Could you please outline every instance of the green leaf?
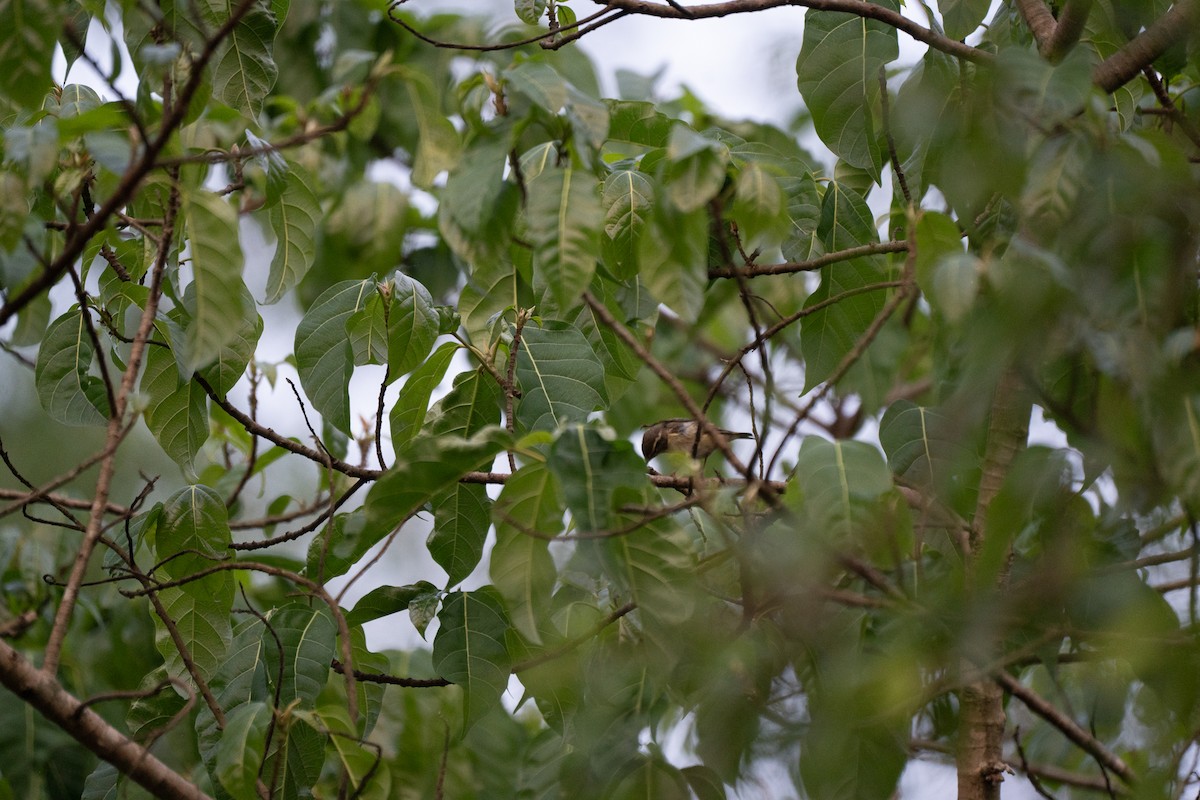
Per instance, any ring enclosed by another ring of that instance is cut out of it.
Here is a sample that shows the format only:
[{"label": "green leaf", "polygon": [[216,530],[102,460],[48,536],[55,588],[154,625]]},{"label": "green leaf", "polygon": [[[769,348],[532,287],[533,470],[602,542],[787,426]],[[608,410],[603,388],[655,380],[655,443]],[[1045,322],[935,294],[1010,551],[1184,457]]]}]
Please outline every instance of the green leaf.
[{"label": "green leaf", "polygon": [[496,541],[489,558],[491,580],[504,600],[514,626],[529,642],[540,644],[539,621],[546,613],[557,573],[547,539],[561,530],[563,501],[557,478],[545,465],[535,463],[522,467],[510,476],[491,510],[496,527]]},{"label": "green leaf", "polygon": [[300,380],[314,408],[333,425],[346,434],[350,434],[348,385],[353,369],[353,352],[347,334],[347,322],[351,314],[363,308],[367,300],[376,290],[374,280],[343,281],[329,288],[314,302],[297,327],[295,339],[295,357]]},{"label": "green leaf", "polygon": [[390,282],[391,295],[387,327],[388,341],[387,345],[389,372],[389,382],[411,371],[424,361],[438,335],[439,321],[432,297],[422,284],[402,273],[396,272]]},{"label": "green leaf", "polygon": [[0,96],[13,100],[17,105],[30,109],[38,109],[52,84],[51,64],[58,32],[62,22],[57,8],[45,0],[6,0],[0,4],[0,29],[6,32],[0,39]]},{"label": "green leaf", "polygon": [[[830,376],[854,346],[884,306],[884,292],[870,291],[846,297],[814,312],[802,320],[801,348],[806,362],[805,392],[810,390]],[[878,241],[870,211],[860,194],[846,191],[834,182],[826,190],[818,233],[829,252]],[[883,280],[882,261],[879,257],[861,257],[823,270],[821,284],[805,303],[805,307],[813,307],[845,292],[855,290]]]},{"label": "green leaf", "polygon": [[487,533],[490,526],[490,513],[491,503],[482,484],[469,484],[457,483],[433,500],[434,526],[426,544],[432,557],[448,574],[446,589],[459,584],[469,576],[481,559]]},{"label": "green leaf", "polygon": [[353,609],[346,614],[347,623],[352,626],[356,626],[409,609],[411,603],[421,595],[437,594],[437,587],[425,580],[417,583],[403,586],[380,586],[365,595],[356,602]]},{"label": "green leaf", "polygon": [[493,377],[480,371],[472,371],[456,376],[450,392],[433,406],[426,415],[424,430],[434,437],[451,435],[463,438],[471,437],[484,428],[498,423],[500,415],[501,390]]},{"label": "green leaf", "polygon": [[805,439],[797,459],[795,475],[806,509],[830,537],[853,540],[864,508],[892,488],[892,477],[878,450],[865,442],[851,441],[830,441],[812,435]]},{"label": "green leaf", "polygon": [[[261,3],[253,3],[234,26],[230,34],[219,46],[212,65],[214,95],[224,103],[252,117],[259,115],[263,101],[274,85],[278,76],[278,70],[272,56],[272,45],[276,31],[276,20],[274,15]],[[228,20],[241,5],[231,0],[218,0],[209,4],[220,24]]]},{"label": "green leaf", "polygon": [[683,214],[668,204],[660,204],[655,215],[655,222],[641,239],[638,257],[641,268],[641,276],[653,297],[684,319],[698,319],[704,300],[704,291],[708,278],[706,267],[708,260],[708,216],[703,209]]},{"label": "green leaf", "polygon": [[316,260],[316,235],[323,211],[311,186],[312,180],[300,166],[289,162],[286,179],[286,186],[279,199],[268,211],[269,226],[276,239],[276,249],[271,263],[263,303],[274,304],[298,284]]},{"label": "green leaf", "polygon": [[216,765],[216,774],[221,786],[236,797],[250,797],[255,795],[255,784],[264,755],[266,735],[272,714],[271,708],[264,702],[245,703],[227,715],[226,726],[217,752]]},{"label": "green leaf", "polygon": [[230,319],[249,319],[256,313],[241,278],[243,262],[239,239],[237,214],[232,205],[211,193],[198,191],[184,193],[183,209],[187,226],[195,299],[193,315],[187,328],[183,351],[179,356],[185,374],[190,374],[212,363],[222,349],[236,341],[240,326],[229,324]]},{"label": "green leaf", "polygon": [[561,322],[547,321],[541,329],[529,325],[524,328],[515,371],[523,393],[517,411],[517,420],[524,430],[554,430],[564,425],[583,421],[592,412],[607,407],[603,367],[585,337],[577,328]]},{"label": "green leaf", "polygon": [[781,240],[787,225],[785,213],[785,199],[779,183],[766,169],[757,163],[751,161],[741,171],[737,178],[732,212],[738,226],[744,248],[748,250],[763,248]]},{"label": "green leaf", "polygon": [[[325,604],[314,601],[312,605],[296,602],[286,605],[272,613],[268,621],[283,647],[283,683],[280,689],[281,703],[285,706],[298,699],[304,708],[312,708],[331,672],[331,662],[336,654],[336,626],[331,611]],[[279,652],[270,633],[264,631],[267,679],[274,681],[279,673]]]},{"label": "green leaf", "polygon": [[531,60],[519,64],[503,73],[509,89],[529,100],[552,115],[557,115],[567,101],[567,84],[555,69],[545,62]]},{"label": "green leaf", "polygon": [[627,280],[637,274],[639,241],[649,227],[654,203],[654,191],[649,179],[641,172],[632,169],[616,170],[605,179],[602,194],[606,237],[606,264],[618,279]]},{"label": "green leaf", "polygon": [[473,592],[454,592],[447,596],[438,617],[440,627],[433,644],[433,663],[438,675],[463,688],[463,733],[498,704],[502,693],[507,687],[512,662],[505,641],[509,627],[500,598],[490,586]]},{"label": "green leaf", "polygon": [[983,21],[991,5],[991,0],[939,0],[938,7],[941,12],[945,32],[948,37],[957,40],[963,39],[976,30]]},{"label": "green leaf", "polygon": [[518,17],[524,22],[529,25],[536,25],[540,18],[544,15],[547,4],[547,0],[514,0],[514,10]]},{"label": "green leaf", "polygon": [[817,233],[821,216],[822,200],[815,181],[809,172],[796,177],[785,179],[782,187],[786,198],[787,210],[790,225],[782,246],[783,255],[790,261],[804,261],[824,254],[824,245]]},{"label": "green leaf", "polygon": [[391,438],[394,451],[398,453],[423,425],[432,393],[442,381],[453,357],[460,347],[457,343],[449,342],[436,349],[406,380],[389,415]]},{"label": "green leaf", "polygon": [[558,479],[576,527],[582,532],[602,532],[616,527],[618,522],[616,511],[623,503],[640,500],[641,493],[649,486],[644,461],[636,455],[629,441],[609,441],[597,430],[581,425],[574,425],[561,430],[551,449],[547,465]]},{"label": "green leaf", "polygon": [[39,349],[34,376],[35,384],[41,405],[52,419],[67,425],[103,425],[106,420],[107,400],[101,379],[89,374],[94,354],[92,341],[87,331],[83,315],[78,308],[73,308],[51,323]]},{"label": "green leaf", "polygon": [[[184,487],[166,500],[152,542],[155,558],[162,562],[155,574],[161,580],[184,578],[205,570],[224,558],[232,537],[223,500],[211,489],[202,485]],[[234,596],[234,577],[231,571],[220,571],[161,592],[160,598],[201,674],[210,676],[221,666],[232,638],[230,617]],[[156,645],[166,660],[168,668],[175,676],[183,672],[182,658],[168,632],[156,616]]]},{"label": "green leaf", "polygon": [[316,710],[316,715],[320,722],[320,727],[329,733],[329,740],[337,757],[337,763],[349,778],[354,797],[366,800],[387,800],[392,797],[390,771],[381,761],[382,755],[378,747],[365,746],[351,722],[346,706],[340,702],[322,704]]},{"label": "green leaf", "polygon": [[359,556],[436,496],[456,483],[464,474],[491,462],[495,455],[511,445],[511,437],[502,428],[490,427],[467,439],[456,436],[424,436],[413,439],[397,456],[396,464],[376,482],[369,492],[365,503],[367,522],[353,552]]},{"label": "green leaf", "polygon": [[907,401],[898,401],[889,407],[880,422],[879,439],[888,460],[888,465],[895,474],[922,488],[935,491],[938,497],[966,518],[973,514],[980,471],[980,456],[978,444],[965,436],[961,425],[951,416],[935,408],[924,408]]},{"label": "green leaf", "polygon": [[146,424],[166,454],[187,470],[191,469],[194,458],[209,435],[207,395],[197,382],[180,378],[178,366],[170,350],[162,347],[148,347],[145,356],[145,367],[141,380],[141,389],[150,398],[145,413]]},{"label": "green leaf", "polygon": [[444,171],[454,169],[459,162],[462,146],[460,135],[446,115],[442,113],[441,102],[434,84],[429,75],[417,69],[400,68],[400,74],[405,78],[405,86],[416,117],[419,135],[413,166],[412,177],[413,184],[424,189],[432,188],[434,179]]},{"label": "green leaf", "polygon": [[159,567],[159,572],[172,577],[183,577],[203,570],[213,564],[215,559],[223,558],[232,539],[226,507],[222,498],[212,489],[203,485],[192,485],[179,490],[164,502],[162,514],[155,533],[154,544],[158,557],[169,560]]},{"label": "green leaf", "polygon": [[590,284],[599,254],[599,229],[601,214],[596,182],[590,175],[571,169],[552,168],[545,171],[528,185],[528,235],[534,250],[535,273],[549,289],[554,300],[561,310],[570,308],[579,302],[579,296]]},{"label": "green leaf", "polygon": [[[649,520],[626,535],[609,537],[601,543],[608,556],[606,563],[608,573],[638,606],[645,616],[668,626],[680,624],[691,616],[695,603],[692,581],[695,562],[688,539],[682,530],[670,519]],[[624,515],[623,521],[632,523],[631,515]]]},{"label": "green leaf", "polygon": [[727,147],[700,134],[684,124],[677,124],[672,128],[667,152],[668,164],[664,180],[667,194],[676,208],[684,213],[696,211],[704,207],[720,190],[724,182],[729,155]]},{"label": "green leaf", "polygon": [[[812,114],[817,135],[834,153],[853,166],[868,170],[878,183],[884,161],[873,106],[879,92],[879,68],[898,58],[898,38],[895,28],[878,21],[843,12],[810,10],[805,16],[803,43],[796,65],[799,90]],[[898,0],[883,0],[874,4],[899,12]]]},{"label": "green leaf", "polygon": [[362,307],[350,315],[346,322],[346,331],[350,342],[354,365],[359,366],[369,364],[386,364],[388,354],[387,337],[386,302],[381,293],[386,290],[382,285],[378,285],[375,292],[367,297]]}]

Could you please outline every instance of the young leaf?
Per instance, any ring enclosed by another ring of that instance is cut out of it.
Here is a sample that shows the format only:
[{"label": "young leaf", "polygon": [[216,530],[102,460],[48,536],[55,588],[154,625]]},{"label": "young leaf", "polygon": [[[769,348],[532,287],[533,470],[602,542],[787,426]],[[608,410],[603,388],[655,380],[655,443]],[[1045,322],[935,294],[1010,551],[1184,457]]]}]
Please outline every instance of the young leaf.
[{"label": "young leaf", "polygon": [[512,662],[505,641],[509,626],[500,599],[493,588],[486,587],[472,592],[455,592],[448,595],[438,616],[440,627],[433,644],[433,662],[438,675],[463,688],[463,735],[478,720],[499,703],[501,694],[507,687]]}]

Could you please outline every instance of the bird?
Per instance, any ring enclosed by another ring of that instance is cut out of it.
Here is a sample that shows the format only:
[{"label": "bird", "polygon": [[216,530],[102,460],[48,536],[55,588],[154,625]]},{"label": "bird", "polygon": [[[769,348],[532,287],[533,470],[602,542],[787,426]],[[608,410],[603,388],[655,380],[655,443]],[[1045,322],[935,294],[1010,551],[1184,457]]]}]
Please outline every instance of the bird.
[{"label": "bird", "polygon": [[[641,446],[644,457],[647,461],[665,452],[677,452],[692,455],[699,460],[703,461],[717,449],[716,441],[709,433],[703,430],[696,420],[683,418],[665,419],[646,427]],[[718,429],[726,439],[750,439],[754,436],[749,433]]]}]

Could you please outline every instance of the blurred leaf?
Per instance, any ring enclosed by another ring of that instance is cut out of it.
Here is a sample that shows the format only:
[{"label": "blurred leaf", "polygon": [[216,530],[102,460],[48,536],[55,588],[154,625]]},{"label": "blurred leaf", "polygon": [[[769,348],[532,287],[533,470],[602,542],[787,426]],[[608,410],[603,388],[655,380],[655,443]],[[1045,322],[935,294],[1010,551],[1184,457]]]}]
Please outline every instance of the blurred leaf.
[{"label": "blurred leaf", "polygon": [[953,39],[960,40],[965,38],[977,28],[983,21],[991,5],[990,0],[939,0],[938,6],[941,12],[946,35]]},{"label": "blurred leaf", "polygon": [[519,469],[508,478],[491,512],[496,526],[496,543],[490,554],[490,577],[504,601],[513,625],[526,639],[535,644],[540,644],[539,621],[546,612],[557,572],[549,551],[549,538],[561,529],[563,501],[556,476],[543,464],[530,464]]},{"label": "blurred leaf", "polygon": [[61,20],[55,9],[47,0],[6,0],[0,7],[0,29],[8,32],[0,41],[0,92],[21,107],[35,109],[39,107],[46,93],[51,87],[51,61]]},{"label": "blurred leaf", "polygon": [[724,146],[703,136],[684,124],[676,124],[671,130],[667,153],[669,165],[664,176],[666,191],[672,202],[679,211],[686,213],[695,211],[705,206],[723,186],[729,154]]},{"label": "blurred leaf", "polygon": [[[802,322],[801,348],[806,362],[805,391],[809,391],[828,377],[852,349],[884,306],[885,296],[882,291],[869,291],[845,297],[832,305],[826,305],[805,317]],[[817,231],[828,253],[878,241],[871,214],[862,197],[833,183],[827,189],[823,200],[821,222]],[[884,280],[879,257],[861,257],[835,265],[823,271],[821,284],[804,304],[810,308],[850,291]],[[870,359],[870,348],[863,358]]]},{"label": "blurred leaf", "polygon": [[638,264],[637,259],[639,241],[647,229],[653,205],[654,192],[650,181],[640,172],[630,169],[616,170],[606,178],[603,186],[602,201],[604,209],[607,252],[606,260],[618,279],[628,279],[637,273]]}]

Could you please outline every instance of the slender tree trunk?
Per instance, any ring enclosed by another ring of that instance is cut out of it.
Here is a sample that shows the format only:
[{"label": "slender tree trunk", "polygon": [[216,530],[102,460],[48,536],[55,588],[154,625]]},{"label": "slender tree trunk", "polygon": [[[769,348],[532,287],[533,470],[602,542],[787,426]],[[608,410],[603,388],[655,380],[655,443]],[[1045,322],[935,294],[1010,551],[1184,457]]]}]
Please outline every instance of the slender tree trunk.
[{"label": "slender tree trunk", "polygon": [[[957,754],[958,800],[998,800],[1006,767],[1003,757],[1003,744],[1006,721],[1002,688],[985,674],[979,672],[980,665],[989,663],[995,655],[986,643],[983,652],[973,653],[960,665],[965,684],[959,693],[960,715]],[[981,476],[978,501],[966,556],[968,593],[975,594],[1002,591],[1008,581],[1007,557],[994,586],[979,586],[975,572],[978,555],[988,536],[987,511],[1004,482],[1016,457],[1026,447],[1031,404],[1029,396],[1015,370],[1009,367],[998,382],[993,399]],[[991,638],[985,635],[979,638],[985,643]]]}]

